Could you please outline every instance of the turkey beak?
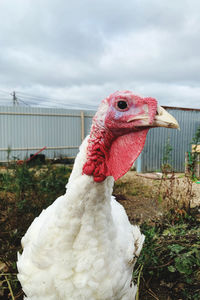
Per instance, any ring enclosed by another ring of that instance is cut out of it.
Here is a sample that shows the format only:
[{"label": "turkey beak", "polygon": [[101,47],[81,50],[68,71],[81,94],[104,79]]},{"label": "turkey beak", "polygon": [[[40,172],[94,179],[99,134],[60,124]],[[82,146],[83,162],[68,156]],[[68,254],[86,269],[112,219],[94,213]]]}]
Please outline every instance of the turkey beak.
[{"label": "turkey beak", "polygon": [[162,107],[158,105],[157,108],[157,113],[153,122],[152,127],[162,127],[171,128],[180,129],[179,125],[175,118],[170,114]]}]

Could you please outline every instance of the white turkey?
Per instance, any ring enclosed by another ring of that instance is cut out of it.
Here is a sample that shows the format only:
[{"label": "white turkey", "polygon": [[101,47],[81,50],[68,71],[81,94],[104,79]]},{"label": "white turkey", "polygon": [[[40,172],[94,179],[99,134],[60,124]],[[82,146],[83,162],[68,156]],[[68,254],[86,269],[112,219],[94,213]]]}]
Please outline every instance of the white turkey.
[{"label": "white turkey", "polygon": [[67,187],[66,194],[60,197],[34,220],[22,240],[23,253],[18,255],[18,277],[28,300],[134,300],[137,288],[131,283],[134,264],[142,248],[144,237],[140,232],[139,228],[130,224],[124,209],[112,196],[114,180],[118,179],[127,172],[135,160],[142,151],[149,128],[160,126],[174,128],[178,128],[178,124],[174,118],[161,107],[157,105],[157,101],[152,98],[143,98],[136,96],[131,91],[117,91],[102,101],[97,112],[94,117],[90,134],[81,145]]}]

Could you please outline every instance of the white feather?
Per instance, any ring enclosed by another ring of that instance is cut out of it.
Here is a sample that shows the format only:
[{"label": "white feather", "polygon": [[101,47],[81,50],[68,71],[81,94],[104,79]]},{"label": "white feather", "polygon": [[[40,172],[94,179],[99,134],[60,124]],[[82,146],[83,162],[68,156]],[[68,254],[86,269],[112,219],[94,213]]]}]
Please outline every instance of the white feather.
[{"label": "white feather", "polygon": [[137,289],[131,282],[133,267],[131,263],[135,255],[139,255],[145,238],[140,232],[138,227],[130,224],[124,209],[111,195],[113,188],[113,178],[109,177],[101,183],[94,182],[92,176],[82,175],[82,167],[86,160],[87,138],[81,147],[68,183],[66,194],[60,197],[49,207],[41,213],[39,217],[35,219],[22,240],[23,252],[18,258],[17,266],[19,272],[18,276],[28,300],[98,300],[133,300]]}]

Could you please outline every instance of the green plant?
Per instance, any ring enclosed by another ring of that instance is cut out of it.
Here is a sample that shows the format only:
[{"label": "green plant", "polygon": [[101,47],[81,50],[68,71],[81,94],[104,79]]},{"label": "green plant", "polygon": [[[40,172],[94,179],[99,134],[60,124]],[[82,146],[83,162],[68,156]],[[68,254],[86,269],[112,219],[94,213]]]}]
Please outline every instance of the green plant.
[{"label": "green plant", "polygon": [[195,135],[192,140],[191,145],[193,145],[193,147],[192,152],[188,152],[188,170],[192,179],[192,180],[196,181],[197,180],[196,171],[196,166],[199,162],[198,161],[198,155],[197,148],[200,143],[200,126],[199,126],[196,131]]},{"label": "green plant", "polygon": [[161,180],[160,185],[158,192],[158,201],[163,208],[164,208],[164,212],[169,216],[169,213],[175,217],[176,219],[180,213],[180,215],[189,212],[189,211],[191,207],[191,202],[193,197],[192,182],[191,177],[186,175],[182,176],[178,176],[173,171],[172,173],[167,175],[163,175]]},{"label": "green plant", "polygon": [[7,151],[7,159],[8,165],[10,162],[10,157],[12,150],[11,146],[8,146]]},{"label": "green plant", "polygon": [[53,165],[49,164],[46,167],[46,169],[39,172],[38,177],[37,185],[38,191],[38,197],[42,196],[45,201],[45,206],[47,206],[51,204],[57,197],[65,193],[65,186],[67,182],[71,172],[71,168],[66,166],[54,167]]},{"label": "green plant", "polygon": [[193,195],[192,186],[192,182],[191,177],[186,174],[183,176],[177,176],[173,170],[171,165],[172,159],[172,148],[168,138],[168,140],[164,148],[163,154],[162,175],[158,192],[158,202],[165,210],[165,214],[166,212],[169,217],[169,213],[172,216],[177,217],[177,214],[183,214],[189,211],[191,206],[191,202]]},{"label": "green plant", "polygon": [[162,164],[161,168],[163,173],[166,174],[170,172],[172,172],[172,151],[173,149],[170,143],[170,141],[169,137],[168,137],[167,141],[164,147],[163,153]]},{"label": "green plant", "polygon": [[200,279],[200,275],[199,271],[200,265],[200,232],[199,225],[196,221],[195,216],[190,215],[173,225],[170,224],[164,220],[155,226],[144,224],[142,226],[142,230],[145,235],[145,243],[141,254],[136,265],[136,272],[133,276],[138,276],[138,270],[143,266],[141,277],[143,284],[140,288],[140,294],[145,290],[150,293],[152,293],[151,286],[153,282],[157,281],[167,289],[169,294],[173,295],[174,299],[177,294],[184,299],[196,299],[192,296],[198,294],[199,290],[198,283]]}]

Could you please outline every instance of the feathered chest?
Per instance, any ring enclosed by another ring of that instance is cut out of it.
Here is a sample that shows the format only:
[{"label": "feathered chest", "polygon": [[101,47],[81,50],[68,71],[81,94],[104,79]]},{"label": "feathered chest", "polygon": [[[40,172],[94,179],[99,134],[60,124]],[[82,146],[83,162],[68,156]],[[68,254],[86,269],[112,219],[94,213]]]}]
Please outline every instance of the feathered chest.
[{"label": "feathered chest", "polygon": [[[102,202],[97,192],[92,189],[81,196],[86,197],[79,202],[79,205],[71,201],[72,198],[70,186],[67,194],[57,199],[55,203],[42,213],[34,222],[23,239],[24,251],[18,262],[18,267],[20,269],[20,280],[23,284],[25,292],[30,293],[30,287],[35,291],[40,284],[39,281],[43,282],[41,290],[37,292],[39,296],[54,294],[56,299],[116,299],[116,293],[124,289],[118,282],[125,284],[121,277],[127,276],[126,259],[121,255],[121,251],[117,234],[117,229],[113,221],[111,203],[110,201]],[[95,205],[91,201],[92,196],[94,200],[94,192],[97,196]],[[78,188],[75,196],[80,193]],[[70,201],[66,198],[70,195]]]}]

